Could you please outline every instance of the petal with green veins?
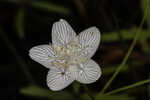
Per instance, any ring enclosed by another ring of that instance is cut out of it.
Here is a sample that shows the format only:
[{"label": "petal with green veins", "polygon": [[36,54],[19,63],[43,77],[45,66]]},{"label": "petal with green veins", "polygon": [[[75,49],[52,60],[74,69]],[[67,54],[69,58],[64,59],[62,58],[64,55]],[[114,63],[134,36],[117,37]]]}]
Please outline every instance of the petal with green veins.
[{"label": "petal with green veins", "polygon": [[87,29],[80,33],[78,37],[80,46],[84,51],[82,52],[89,58],[91,58],[95,53],[99,45],[100,41],[100,31],[95,27],[90,27],[92,28]]},{"label": "petal with green veins", "polygon": [[80,64],[79,68],[80,66],[80,71],[78,71],[77,75],[76,73],[77,77],[76,75],[76,80],[81,83],[88,84],[92,83],[96,81],[100,78],[101,74],[101,70],[99,66],[96,62],[92,60],[88,60],[86,63],[82,64]]},{"label": "petal with green veins", "polygon": [[50,89],[54,91],[58,91],[63,89],[69,85],[74,81],[74,79],[71,73],[68,69],[58,68],[54,68],[52,69],[48,72],[47,79],[47,84]]},{"label": "petal with green veins", "polygon": [[36,46],[30,49],[29,52],[29,56],[35,61],[41,64],[47,68],[50,68],[51,66],[51,61],[52,63],[53,59],[54,61],[57,56],[56,52],[52,47],[51,45],[38,45],[40,46]]},{"label": "petal with green veins", "polygon": [[54,46],[60,46],[68,44],[69,42],[75,39],[76,35],[76,34],[72,28],[69,24],[68,22],[63,19],[58,20],[60,21],[54,23],[52,29],[52,42]]}]

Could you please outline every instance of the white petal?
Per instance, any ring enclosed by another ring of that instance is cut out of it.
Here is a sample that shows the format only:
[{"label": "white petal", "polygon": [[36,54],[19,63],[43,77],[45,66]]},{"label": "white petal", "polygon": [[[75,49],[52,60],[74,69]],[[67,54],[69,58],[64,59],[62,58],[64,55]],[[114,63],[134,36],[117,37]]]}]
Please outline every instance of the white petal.
[{"label": "white petal", "polygon": [[56,68],[51,69],[48,73],[47,78],[47,84],[50,89],[54,91],[58,91],[63,89],[69,85],[74,81],[74,77],[73,79],[71,72],[69,72],[66,68],[66,72],[64,69]]},{"label": "white petal", "polygon": [[81,48],[84,49],[84,54],[89,58],[91,58],[93,56],[97,49],[99,45],[100,41],[100,32],[96,27],[92,27],[88,29],[87,29],[79,34],[78,39],[79,39],[79,43]]},{"label": "white petal", "polygon": [[100,78],[101,74],[101,70],[98,64],[92,60],[88,60],[85,64],[80,64],[80,70],[77,75],[76,78],[76,80],[80,82],[81,83],[87,84],[92,83],[96,81]]},{"label": "white petal", "polygon": [[51,45],[38,45],[40,46],[36,46],[30,49],[29,52],[29,56],[35,61],[39,63],[48,68],[52,67],[51,66],[51,61],[53,61],[56,56],[56,52],[54,50]]},{"label": "white petal", "polygon": [[52,41],[53,45],[59,46],[64,45],[68,43],[69,43],[72,39],[73,41],[76,36],[76,34],[72,28],[67,21],[66,21],[62,19],[60,19],[60,21],[54,23],[52,29]]}]

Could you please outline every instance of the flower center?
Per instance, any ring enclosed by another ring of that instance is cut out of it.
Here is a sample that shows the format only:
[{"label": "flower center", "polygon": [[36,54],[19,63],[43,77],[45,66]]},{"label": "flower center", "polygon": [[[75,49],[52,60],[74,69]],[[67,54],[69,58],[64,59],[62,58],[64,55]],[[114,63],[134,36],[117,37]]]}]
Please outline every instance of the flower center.
[{"label": "flower center", "polygon": [[72,41],[66,45],[62,46],[59,46],[55,47],[56,51],[58,55],[58,57],[53,61],[52,62],[53,66],[60,68],[61,67],[67,68],[68,67],[71,65],[76,65],[82,63],[83,63],[88,59],[83,55],[82,55],[84,51],[84,50],[79,47],[78,42],[74,41]]}]

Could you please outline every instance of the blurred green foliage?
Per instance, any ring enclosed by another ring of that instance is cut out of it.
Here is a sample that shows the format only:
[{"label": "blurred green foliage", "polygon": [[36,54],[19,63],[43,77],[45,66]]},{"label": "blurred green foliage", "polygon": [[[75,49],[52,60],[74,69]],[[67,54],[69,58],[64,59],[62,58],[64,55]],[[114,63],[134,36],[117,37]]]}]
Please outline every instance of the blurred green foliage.
[{"label": "blurred green foliage", "polygon": [[31,4],[30,5],[33,7],[37,8],[38,9],[42,9],[46,11],[58,13],[63,14],[69,14],[70,13],[70,9],[63,7],[59,6],[61,5],[56,5],[52,3],[43,1],[33,1],[29,3]]},{"label": "blurred green foliage", "polygon": [[[133,98],[126,95],[105,95],[101,94],[101,95],[96,96],[95,100],[133,100]],[[85,98],[85,100],[86,100],[86,99]]]},{"label": "blurred green foliage", "polygon": [[[102,42],[108,43],[115,42],[119,41],[120,39],[120,35],[122,38],[122,40],[127,41],[128,40],[132,40],[135,36],[135,35],[137,28],[132,28],[134,29],[126,30],[122,30],[118,32],[120,33],[116,32],[104,33],[102,35]],[[145,30],[144,28],[142,31],[141,29],[141,35],[142,35],[138,41],[142,46],[142,50],[146,53],[150,53],[150,47],[148,43],[148,39],[150,38],[150,29]]]},{"label": "blurred green foliage", "polygon": [[[25,25],[26,15],[28,12],[26,12],[26,6],[31,6],[31,7],[45,11],[46,11],[49,13],[56,13],[64,15],[68,15],[71,13],[71,9],[67,7],[64,7],[60,5],[57,5],[53,3],[46,1],[33,0],[30,2],[27,1],[25,6],[19,8],[17,12],[14,20],[14,24],[17,34],[20,39],[24,39],[26,35],[25,29]],[[54,92],[51,91],[35,85],[30,85],[27,87],[21,88],[20,91],[21,94],[34,97],[38,99],[39,98],[45,98],[53,100],[73,100],[77,99],[76,97],[75,99],[71,92],[66,91]],[[108,43],[124,41],[129,41],[134,39],[137,31],[139,29],[138,27],[134,27],[134,28],[123,30],[116,31],[112,32],[103,32],[101,37],[102,37],[101,41],[103,42],[101,43]],[[146,8],[146,4],[147,6],[150,2],[147,3],[148,0],[141,0],[143,12],[145,14],[147,14],[146,18],[144,19],[147,24],[147,26],[148,28],[143,29],[141,25],[140,29],[141,27],[140,33],[141,35],[137,42],[141,44],[141,48],[145,54],[150,54],[150,46],[148,41],[150,38],[150,7]],[[102,94],[96,95],[100,92],[94,92],[95,100],[114,100],[112,99],[119,100],[134,100],[134,98],[130,97],[126,94],[120,95],[108,95]],[[91,100],[90,96],[85,92],[81,93],[80,88],[81,88],[80,84],[74,82],[73,85],[73,90],[75,94],[76,95],[80,94],[81,95],[80,99],[85,100]],[[116,70],[116,66],[120,66],[117,64],[113,64],[115,65],[107,65],[103,68],[102,69],[103,75],[109,75],[113,74]],[[1,34],[1,38],[5,41],[8,47],[13,48],[9,50],[13,52],[12,53],[15,51],[14,56],[15,54],[17,59],[19,59],[18,61],[23,62],[21,61],[20,61],[20,57],[18,58],[18,55],[14,48],[13,43],[6,38],[8,37]],[[122,68],[120,71],[121,72],[125,72],[129,71],[130,67],[130,64],[126,63]],[[132,63],[134,66],[134,68],[137,68],[137,66],[146,64],[148,62],[142,62],[133,61]],[[20,1],[18,0],[10,0],[10,2],[18,4],[20,4]],[[139,85],[143,85],[145,81],[141,81]],[[135,87],[137,83],[133,84],[130,85],[134,87]],[[148,90],[149,93],[147,94],[150,94],[150,84]],[[25,63],[24,65],[20,64],[20,66],[26,67]],[[120,36],[121,38],[123,40],[120,40]],[[23,69],[25,68],[21,68],[25,71],[27,71]],[[145,10],[148,9],[148,12]],[[31,65],[29,64],[29,66],[33,66]],[[3,34],[5,33],[1,32],[0,33],[4,33]],[[24,59],[23,61],[24,64]]]},{"label": "blurred green foliage", "polygon": [[[134,29],[126,30],[121,30],[118,32],[120,33],[116,32],[102,33],[102,42],[116,42],[120,40],[120,36],[121,36],[124,41],[131,40],[134,38],[137,30],[137,28],[132,28]],[[150,30],[143,30],[145,29],[141,30],[141,35],[142,35],[139,40],[139,41],[142,40],[146,40],[150,38],[150,33],[149,35],[150,31]],[[118,34],[121,34],[120,35],[119,37]]]},{"label": "blurred green foliage", "polygon": [[25,12],[24,8],[20,8],[17,13],[16,17],[15,18],[15,25],[16,23],[15,27],[17,32],[20,39],[24,39],[25,37],[25,32],[24,28],[25,22]]},{"label": "blurred green foliage", "polygon": [[[145,15],[146,12],[147,14],[146,21],[149,28],[150,28],[150,5],[148,8],[146,8],[145,4],[146,6],[147,4],[148,3],[149,6],[150,4],[150,2],[148,2],[146,1],[148,0],[141,0],[142,5],[142,9]],[[145,9],[149,9],[148,10],[148,11],[147,13]]]},{"label": "blurred green foliage", "polygon": [[34,85],[33,85],[20,89],[20,92],[21,94],[31,96],[37,98],[46,98],[54,100],[75,100],[71,94],[71,93],[64,91],[57,92],[53,92],[47,89],[42,88]]}]

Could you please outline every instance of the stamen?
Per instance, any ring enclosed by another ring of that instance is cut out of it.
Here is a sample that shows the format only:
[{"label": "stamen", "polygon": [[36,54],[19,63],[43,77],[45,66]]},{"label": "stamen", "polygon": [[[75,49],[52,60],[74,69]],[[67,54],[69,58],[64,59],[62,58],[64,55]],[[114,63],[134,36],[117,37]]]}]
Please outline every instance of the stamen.
[{"label": "stamen", "polygon": [[61,67],[65,67],[63,68],[67,67],[67,62],[66,61],[62,63],[58,61],[54,61],[53,60],[52,65],[59,68]]},{"label": "stamen", "polygon": [[71,52],[68,48],[66,51],[66,55],[71,56]]},{"label": "stamen", "polygon": [[58,46],[57,45],[56,50],[57,52],[61,52],[62,51],[62,47]]},{"label": "stamen", "polygon": [[[81,63],[85,63],[87,59],[84,54],[82,56],[82,53],[84,53],[87,47],[88,49],[88,46],[87,46],[83,48],[80,48],[78,42],[76,41],[72,41],[67,44],[63,46],[56,46],[56,50],[58,54],[58,57],[56,57],[55,61],[52,62],[52,65],[59,68],[66,68],[73,64],[76,64],[74,65]],[[61,73],[62,75],[65,73]]]}]

